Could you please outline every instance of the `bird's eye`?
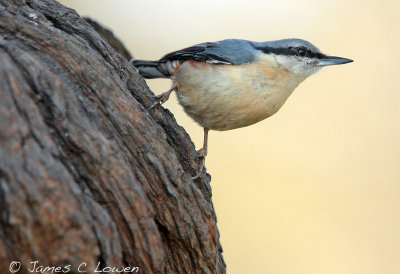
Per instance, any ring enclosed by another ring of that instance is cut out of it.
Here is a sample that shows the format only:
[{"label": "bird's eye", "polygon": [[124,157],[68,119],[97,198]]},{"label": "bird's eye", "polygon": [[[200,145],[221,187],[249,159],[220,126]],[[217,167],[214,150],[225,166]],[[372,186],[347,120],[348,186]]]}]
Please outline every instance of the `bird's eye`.
[{"label": "bird's eye", "polygon": [[307,52],[306,51],[305,49],[301,48],[300,47],[297,51],[297,53],[298,55],[303,57],[304,56],[305,56]]}]

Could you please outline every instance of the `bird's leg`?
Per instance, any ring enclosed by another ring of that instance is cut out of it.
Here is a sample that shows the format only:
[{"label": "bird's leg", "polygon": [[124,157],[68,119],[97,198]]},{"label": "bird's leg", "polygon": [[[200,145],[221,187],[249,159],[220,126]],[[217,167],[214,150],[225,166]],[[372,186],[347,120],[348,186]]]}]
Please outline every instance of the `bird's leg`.
[{"label": "bird's leg", "polygon": [[150,110],[159,104],[162,104],[168,100],[171,93],[178,88],[178,85],[174,82],[170,89],[167,91],[156,97],[158,99],[147,109]]},{"label": "bird's leg", "polygon": [[198,151],[198,155],[200,159],[200,165],[197,173],[192,179],[194,180],[200,177],[200,175],[201,175],[205,165],[205,160],[207,155],[208,149],[208,135],[209,129],[205,128],[204,129],[204,136],[203,147]]}]

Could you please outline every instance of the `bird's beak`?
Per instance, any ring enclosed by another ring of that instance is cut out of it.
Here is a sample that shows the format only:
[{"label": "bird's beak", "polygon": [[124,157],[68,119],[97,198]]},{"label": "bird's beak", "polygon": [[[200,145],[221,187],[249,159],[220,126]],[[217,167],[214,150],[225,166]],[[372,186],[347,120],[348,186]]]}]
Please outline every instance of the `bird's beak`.
[{"label": "bird's beak", "polygon": [[317,65],[319,66],[323,66],[336,65],[349,63],[354,61],[353,60],[345,58],[333,56],[327,56],[326,58],[318,59],[318,61]]}]

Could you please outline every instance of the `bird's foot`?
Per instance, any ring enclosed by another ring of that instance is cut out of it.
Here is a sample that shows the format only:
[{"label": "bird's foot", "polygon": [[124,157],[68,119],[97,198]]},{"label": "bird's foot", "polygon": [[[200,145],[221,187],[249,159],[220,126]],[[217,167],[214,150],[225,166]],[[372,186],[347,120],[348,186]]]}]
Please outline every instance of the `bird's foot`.
[{"label": "bird's foot", "polygon": [[207,154],[207,150],[204,148],[201,149],[197,151],[199,159],[200,159],[200,165],[196,175],[193,178],[192,176],[192,180],[198,179],[201,175],[205,167],[205,161]]},{"label": "bird's foot", "polygon": [[207,156],[207,152],[205,148],[204,147],[196,151],[199,158],[205,158]]},{"label": "bird's foot", "polygon": [[168,100],[171,92],[165,92],[160,95],[156,96],[156,98],[157,100],[147,109],[150,110],[157,106],[157,105],[161,105],[162,104]]},{"label": "bird's foot", "polygon": [[157,100],[147,109],[148,111],[155,107],[156,106],[160,104],[160,105],[164,103],[168,100],[170,95],[177,87],[177,86],[178,85],[174,84],[173,85],[169,90],[165,92],[160,95],[156,96]]}]

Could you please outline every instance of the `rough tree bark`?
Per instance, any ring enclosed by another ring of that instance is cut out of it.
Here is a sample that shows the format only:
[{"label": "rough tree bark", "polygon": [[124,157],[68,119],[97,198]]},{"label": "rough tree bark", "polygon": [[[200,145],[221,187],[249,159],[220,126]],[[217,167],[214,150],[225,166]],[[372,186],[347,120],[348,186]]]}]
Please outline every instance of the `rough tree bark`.
[{"label": "rough tree bark", "polygon": [[190,178],[195,175],[198,164],[193,143],[168,110],[158,107],[148,113],[146,109],[154,99],[150,90],[131,64],[74,11],[52,0],[0,0],[0,273],[8,273],[11,261],[19,261],[23,264],[19,273],[31,273],[26,270],[33,267],[30,262],[39,261],[36,265],[70,267],[70,273],[77,272],[77,267],[84,261],[84,270],[91,274],[99,264],[100,269],[109,266],[138,266],[141,273],[225,273],[215,214],[211,200],[210,177],[205,175],[195,181]]}]

